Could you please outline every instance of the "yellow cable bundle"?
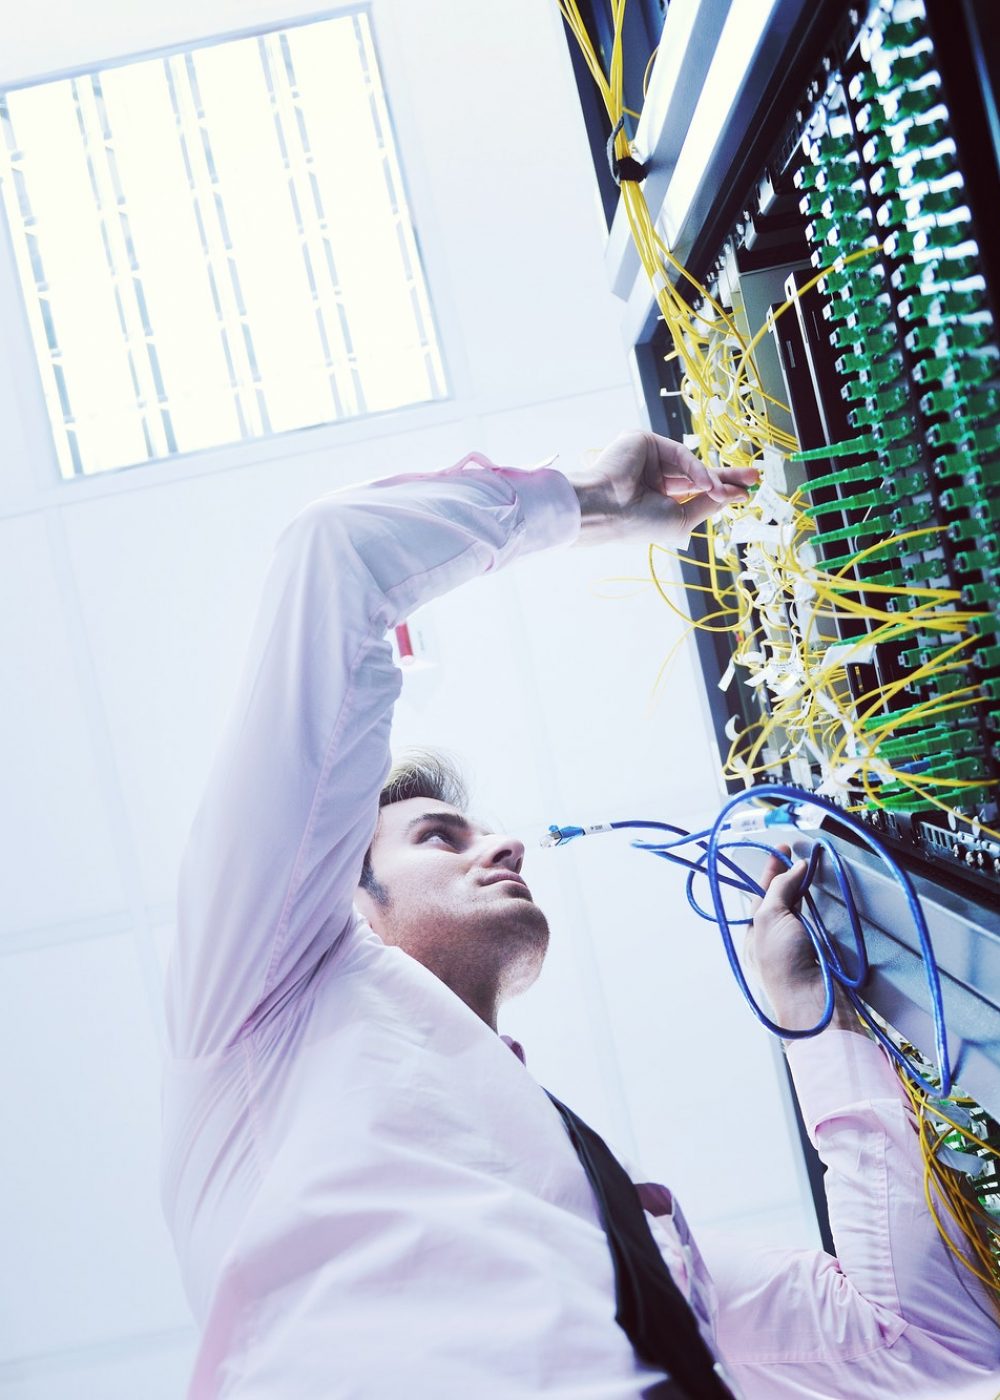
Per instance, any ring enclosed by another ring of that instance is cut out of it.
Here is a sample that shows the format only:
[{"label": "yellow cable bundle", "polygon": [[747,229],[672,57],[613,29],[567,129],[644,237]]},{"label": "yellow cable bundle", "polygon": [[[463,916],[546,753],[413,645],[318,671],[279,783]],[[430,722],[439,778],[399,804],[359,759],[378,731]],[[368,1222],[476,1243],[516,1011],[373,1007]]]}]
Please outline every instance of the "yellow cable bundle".
[{"label": "yellow cable bundle", "polygon": [[[959,597],[953,590],[863,584],[844,577],[847,568],[927,531],[898,532],[860,551],[835,572],[802,560],[815,524],[800,508],[798,491],[782,503],[788,514],[783,537],[761,560],[772,596],[770,632],[767,608],[760,610],[760,592],[747,586],[737,541],[740,519],[761,520],[757,498],[705,524],[706,584],[697,586],[719,605],[695,622],[668,597],[667,586],[681,582],[658,575],[655,556],[673,553],[652,544],[649,551],[650,578],[662,598],[692,629],[735,634],[734,663],[749,669],[749,685],[768,684],[777,675],[781,686],[771,689],[767,714],[733,740],[724,772],[747,781],[785,763],[788,754],[832,748],[832,783],[840,767],[876,807],[880,801],[875,782],[900,784],[920,796],[920,800],[970,824],[976,821],[934,795],[930,788],[960,792],[993,784],[981,779],[934,779],[896,768],[878,757],[877,744],[914,715],[886,715],[884,725],[863,730],[893,694],[914,681],[945,673],[961,665],[951,659],[971,642],[972,612],[955,610]],[[795,439],[768,420],[768,406],[788,409],[765,392],[752,354],[772,324],[833,269],[825,267],[796,291],[747,342],[731,316],[677,260],[657,232],[639,183],[623,178],[620,195],[635,246],[652,288],[682,370],[680,394],[689,412],[698,455],[709,466],[743,467],[760,464],[765,448],[788,454],[798,449]],[[837,651],[816,625],[860,618],[873,625],[864,642],[904,641],[930,631],[959,641],[900,683],[862,697],[863,710],[850,693]],[[557,0],[561,13],[579,45],[615,129],[627,112],[623,99],[622,25],[626,0],[610,0],[615,33],[606,77],[574,0]],[[774,633],[797,637],[793,619],[805,611],[794,654],[778,655]],[[840,256],[831,267],[838,269],[883,251],[879,244]],[[698,291],[701,309],[691,307],[679,293],[674,273]],[[632,153],[623,127],[613,145],[619,161]],[[939,697],[920,709],[930,717],[954,708]],[[907,606],[894,612],[871,601],[872,595]],[[763,620],[754,630],[748,625],[756,607]],[[975,823],[981,831],[1000,838],[1000,832]],[[774,742],[780,756],[764,756]]]},{"label": "yellow cable bundle", "polygon": [[[944,1162],[941,1157],[948,1138],[957,1139],[963,1152],[975,1154],[981,1160],[983,1174],[991,1162],[1000,1161],[998,1150],[952,1115],[975,1102],[956,1095],[944,1100],[933,1100],[905,1075],[899,1072],[915,1118],[924,1166],[924,1189],[927,1206],[944,1241],[957,1260],[986,1286],[992,1301],[1000,1313],[1000,1222],[981,1202],[979,1195],[991,1195],[1000,1206],[1000,1182],[995,1181],[977,1192],[967,1174]],[[966,1249],[959,1248],[951,1238],[946,1227],[949,1220],[961,1235]]]}]

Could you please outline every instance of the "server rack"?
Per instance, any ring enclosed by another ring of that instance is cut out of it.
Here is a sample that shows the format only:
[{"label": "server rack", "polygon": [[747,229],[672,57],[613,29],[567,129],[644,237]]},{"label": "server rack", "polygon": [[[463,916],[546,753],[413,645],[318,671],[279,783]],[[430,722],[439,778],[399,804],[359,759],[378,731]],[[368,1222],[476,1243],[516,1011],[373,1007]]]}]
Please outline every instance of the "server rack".
[{"label": "server rack", "polygon": [[[891,574],[907,587],[949,589],[982,619],[960,651],[964,669],[934,675],[945,701],[950,687],[970,702],[921,727],[898,712],[938,714],[919,678],[938,639],[923,636],[861,648],[843,675],[853,697],[888,694],[887,752],[897,769],[927,779],[914,791],[886,782],[872,802],[846,784],[842,793],[913,876],[935,946],[956,1082],[1000,1118],[1000,843],[996,837],[1000,772],[1000,650],[996,598],[1000,577],[1000,387],[996,328],[1000,297],[1000,247],[989,229],[999,207],[998,39],[984,0],[759,0],[670,0],[637,122],[626,129],[647,171],[642,187],[651,215],[675,255],[738,319],[747,339],[762,333],[756,356],[761,385],[788,410],[781,424],[807,450],[867,439],[867,453],[793,463],[790,454],[764,461],[764,479],[806,501],[819,528],[817,554],[828,569],[844,561],[861,592]],[[933,1049],[922,955],[897,891],[861,845],[837,833],[865,921],[872,966],[864,1000],[905,1039],[927,1053]],[[652,427],[675,438],[691,431],[667,332],[613,183],[606,260]],[[722,758],[734,727],[753,723],[767,703],[767,686],[720,682],[732,668],[733,640],[725,632],[698,632],[705,695]],[[881,510],[887,535],[927,522],[932,547],[859,564],[872,516]],[[788,752],[779,775],[808,793],[822,784],[817,763]],[[816,271],[867,242],[875,250],[803,292]],[[608,190],[607,132],[590,120],[595,170]],[[928,792],[962,800],[958,820],[919,796]],[[694,588],[686,597],[691,617],[702,618],[713,604]],[[828,638],[832,647],[865,640],[861,623]],[[696,543],[683,578],[697,584],[705,561]],[[819,884],[836,912],[840,893],[821,866]],[[590,74],[577,68],[585,103],[592,105]],[[932,785],[957,772],[961,789]]]}]

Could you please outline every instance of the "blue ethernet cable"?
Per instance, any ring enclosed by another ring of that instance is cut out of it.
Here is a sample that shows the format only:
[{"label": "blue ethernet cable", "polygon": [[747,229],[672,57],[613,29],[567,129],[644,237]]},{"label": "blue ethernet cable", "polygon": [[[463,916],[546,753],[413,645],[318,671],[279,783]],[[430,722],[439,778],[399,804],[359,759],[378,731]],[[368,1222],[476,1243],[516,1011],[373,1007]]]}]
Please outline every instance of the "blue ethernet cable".
[{"label": "blue ethernet cable", "polygon": [[[740,792],[726,802],[712,826],[695,834],[668,823],[632,819],[589,826],[551,826],[546,844],[561,845],[578,836],[623,829],[669,833],[673,840],[653,842],[634,840],[632,846],[687,869],[686,897],[695,914],[718,927],[732,972],[752,1012],[767,1030],[785,1040],[812,1037],[827,1028],[834,1014],[836,983],[879,1043],[896,1060],[914,1083],[933,1097],[946,1097],[952,1090],[953,1074],[947,1040],[939,972],[925,916],[911,880],[882,843],[862,824],[827,799],[780,783],[768,783]],[[777,1025],[758,1004],[746,980],[733,941],[732,926],[752,923],[752,918],[731,919],[724,905],[723,886],[761,897],[764,889],[725,852],[741,848],[759,849],[776,856],[787,866],[793,864],[784,853],[760,841],[742,839],[742,833],[776,825],[795,825],[801,807],[818,808],[855,834],[883,863],[903,891],[920,946],[932,1012],[939,1084],[925,1077],[874,1020],[858,993],[870,970],[862,927],[844,861],[836,847],[817,830],[811,832],[814,845],[797,894],[807,909],[798,916],[816,951],[824,990],[824,1007],[815,1025],[799,1031]],[[846,969],[809,890],[822,853],[829,858],[848,918],[854,948],[853,971]],[[781,805],[755,814],[756,821],[736,812],[743,804],[761,799],[779,801]],[[703,909],[694,896],[694,883],[699,874],[708,880],[712,910]],[[678,848],[695,844],[702,852],[696,860],[680,854]],[[736,839],[722,839],[730,831]]]}]

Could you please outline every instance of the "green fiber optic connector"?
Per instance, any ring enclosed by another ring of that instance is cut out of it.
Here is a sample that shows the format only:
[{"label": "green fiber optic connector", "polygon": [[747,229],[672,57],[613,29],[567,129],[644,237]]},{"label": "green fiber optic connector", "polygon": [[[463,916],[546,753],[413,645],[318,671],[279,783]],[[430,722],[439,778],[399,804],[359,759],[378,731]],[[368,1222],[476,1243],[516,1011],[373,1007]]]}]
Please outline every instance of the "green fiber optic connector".
[{"label": "green fiber optic connector", "polygon": [[925,351],[931,351],[942,347],[947,343],[944,339],[944,328],[939,324],[920,324],[910,329],[904,336],[904,345],[911,354],[915,354]]},{"label": "green fiber optic connector", "polygon": [[844,324],[839,324],[831,333],[830,339],[836,348],[847,351],[860,349],[863,344],[867,349],[867,342],[860,332],[854,327]]},{"label": "green fiber optic connector", "polygon": [[832,296],[823,307],[822,312],[823,318],[827,321],[834,324],[843,322],[853,329],[856,324],[856,305],[854,299],[846,296]]},{"label": "green fiber optic connector", "polygon": [[966,400],[964,393],[959,390],[950,388],[937,390],[923,395],[919,400],[919,405],[921,412],[928,416],[940,414],[953,414],[965,410]]},{"label": "green fiber optic connector", "polygon": [[793,184],[798,189],[811,189],[816,187],[821,174],[821,168],[814,164],[803,164],[793,173]]},{"label": "green fiber optic connector", "polygon": [[834,297],[843,291],[849,291],[853,284],[852,269],[848,267],[832,267],[818,286],[830,297]]},{"label": "green fiber optic connector", "polygon": [[910,438],[914,434],[916,427],[912,416],[908,414],[899,414],[895,416],[886,418],[873,426],[873,434],[881,446],[891,443],[897,443],[906,438]]},{"label": "green fiber optic connector", "polygon": [[929,693],[930,698],[947,696],[956,690],[961,689],[967,681],[967,677],[960,671],[948,671],[924,679],[921,683]]},{"label": "green fiber optic connector", "polygon": [[813,504],[807,507],[804,513],[814,519],[821,515],[863,509],[878,509],[890,505],[900,498],[901,493],[894,491],[893,484],[887,482],[884,487],[877,490],[841,497],[833,501]]},{"label": "green fiber optic connector", "polygon": [[882,91],[880,82],[871,69],[863,69],[852,78],[847,86],[847,91],[856,102],[866,102],[875,97]]},{"label": "green fiber optic connector", "polygon": [[924,524],[931,523],[930,514],[928,503],[918,505],[904,506],[896,506],[891,513],[894,526],[899,527],[916,527]]},{"label": "green fiber optic connector", "polygon": [[875,385],[891,384],[897,381],[902,372],[903,364],[902,356],[898,353],[894,353],[884,358],[873,362],[867,368],[868,377]]},{"label": "green fiber optic connector", "polygon": [[984,308],[980,291],[961,291],[945,288],[935,288],[930,290],[912,294],[899,303],[899,312],[904,319],[913,320],[931,316],[942,317],[954,317],[977,313]]},{"label": "green fiber optic connector", "polygon": [[897,339],[895,328],[890,324],[885,324],[877,330],[870,332],[866,338],[865,347],[869,354],[875,356],[887,354],[896,347]]},{"label": "green fiber optic connector", "polygon": [[936,477],[943,479],[961,477],[964,483],[969,476],[968,484],[975,484],[982,478],[974,474],[979,471],[974,458],[969,454],[959,450],[933,458],[933,467]]},{"label": "green fiber optic connector", "polygon": [[850,135],[846,133],[836,136],[828,134],[824,137],[820,148],[821,156],[827,166],[837,164],[853,154],[853,143]]},{"label": "green fiber optic connector", "polygon": [[981,347],[990,337],[992,326],[992,318],[984,318],[976,321],[967,320],[957,324],[950,324],[947,329],[949,342],[953,345],[960,347],[974,349]]},{"label": "green fiber optic connector", "polygon": [[913,376],[918,383],[925,384],[942,381],[953,367],[953,360],[946,356],[933,356],[922,360],[914,367]]},{"label": "green fiber optic connector", "polygon": [[839,356],[835,362],[835,366],[840,374],[845,375],[865,371],[871,372],[872,362],[867,355],[856,350],[852,350]]},{"label": "green fiber optic connector", "polygon": [[972,241],[971,224],[966,220],[958,220],[948,224],[939,223],[921,230],[919,237],[915,238],[915,247],[920,251],[931,254],[942,253]]},{"label": "green fiber optic connector", "polygon": [[883,416],[880,405],[873,399],[865,403],[856,405],[847,414],[847,420],[850,426],[855,429],[866,427],[874,427],[882,421]]},{"label": "green fiber optic connector", "polygon": [[979,313],[986,309],[982,291],[978,288],[962,289],[947,287],[938,292],[939,305],[937,314],[950,317],[960,317]]},{"label": "green fiber optic connector", "polygon": [[928,776],[938,779],[972,779],[986,776],[982,760],[975,756],[968,756],[963,758],[954,759],[934,764]]},{"label": "green fiber optic connector", "polygon": [[992,555],[1000,555],[1000,540],[995,535],[988,522],[983,522],[970,516],[951,521],[947,528],[948,538],[955,542],[975,541],[979,548]]},{"label": "green fiber optic connector", "polygon": [[991,455],[1000,447],[1000,425],[994,423],[986,426],[973,429],[969,435],[969,447],[978,454]]},{"label": "green fiber optic connector", "polygon": [[[892,712],[892,728],[893,732],[900,728],[911,729],[915,726],[921,729],[926,723],[926,717],[922,716],[918,719],[907,721],[905,716],[919,710],[923,710],[923,702]],[[887,715],[882,714],[872,716],[862,721],[859,727],[864,731],[875,730],[886,727]]]},{"label": "green fiber optic connector", "polygon": [[[923,666],[935,663],[949,651],[949,645],[943,644],[928,644],[909,650],[900,653],[900,662],[915,669]],[[938,679],[935,677],[926,679],[928,684],[933,680]]]},{"label": "green fiber optic connector", "polygon": [[907,186],[943,180],[955,171],[954,156],[944,154],[930,155],[915,154],[912,164],[903,164],[902,171],[904,181]]},{"label": "green fiber optic connector", "polygon": [[939,314],[940,304],[940,293],[932,290],[911,293],[899,302],[899,315],[906,320],[918,320]]},{"label": "green fiber optic connector", "polygon": [[993,613],[973,617],[970,621],[970,626],[979,636],[995,636],[1000,630],[1000,616]]},{"label": "green fiber optic connector", "polygon": [[955,567],[960,572],[978,572],[997,568],[998,562],[998,554],[982,549],[955,552]]},{"label": "green fiber optic connector", "polygon": [[982,493],[973,486],[966,485],[961,487],[954,487],[941,492],[940,498],[941,502],[947,510],[954,510],[978,504]]},{"label": "green fiber optic connector", "polygon": [[913,586],[927,584],[945,577],[947,572],[947,566],[944,558],[929,560],[908,560],[903,564],[908,582]]},{"label": "green fiber optic connector", "polygon": [[885,124],[885,117],[881,106],[877,103],[866,101],[856,107],[854,118],[855,129],[862,135],[882,128]]},{"label": "green fiber optic connector", "polygon": [[925,191],[908,198],[905,202],[905,211],[908,218],[915,219],[931,215],[938,215],[952,212],[965,204],[966,200],[964,185],[958,184]]},{"label": "green fiber optic connector", "polygon": [[995,531],[1000,521],[1000,496],[981,498],[976,504],[971,507],[970,514],[983,530]]},{"label": "green fiber optic connector", "polygon": [[856,178],[851,184],[831,186],[828,193],[826,212],[834,216],[854,216],[867,207],[868,193],[864,183]]},{"label": "green fiber optic connector", "polygon": [[837,227],[837,221],[833,218],[822,216],[818,216],[810,222],[806,224],[805,231],[806,238],[811,242],[825,242]]},{"label": "green fiber optic connector", "polygon": [[914,44],[924,37],[925,32],[921,19],[913,19],[887,22],[881,33],[883,50],[890,50],[908,47]]},{"label": "green fiber optic connector", "polygon": [[804,489],[811,494],[816,491],[848,483],[881,480],[885,474],[884,466],[876,457],[860,465],[825,474],[806,483]]},{"label": "green fiber optic connector", "polygon": [[960,253],[948,252],[935,268],[935,276],[939,281],[952,283],[961,282],[981,274],[981,270],[977,258],[967,253]]},{"label": "green fiber optic connector", "polygon": [[976,421],[991,417],[1000,411],[1000,391],[993,389],[985,389],[968,393],[966,401],[966,411],[971,418]]},{"label": "green fiber optic connector", "polygon": [[929,262],[916,263],[909,260],[893,270],[890,276],[890,282],[897,291],[904,291],[931,282],[936,271],[936,264]]},{"label": "green fiber optic connector", "polygon": [[967,425],[960,420],[952,419],[944,422],[931,425],[927,431],[926,437],[928,442],[934,447],[942,446],[948,443],[959,443],[966,438],[968,430]]},{"label": "green fiber optic connector", "polygon": [[974,658],[977,664],[983,669],[992,669],[1000,667],[1000,646],[991,646],[978,649]]},{"label": "green fiber optic connector", "polygon": [[802,215],[808,217],[821,214],[826,198],[825,192],[815,187],[808,189],[799,202],[799,210]]},{"label": "green fiber optic connector", "polygon": [[895,413],[907,406],[909,399],[909,393],[904,383],[897,383],[892,385],[879,387],[878,396],[878,403],[886,414]]},{"label": "green fiber optic connector", "polygon": [[877,96],[882,90],[880,83],[875,73],[870,69],[865,69],[851,77],[848,87],[848,91],[852,99],[856,102],[866,102],[873,97]]},{"label": "green fiber optic connector", "polygon": [[859,539],[874,535],[889,533],[884,519],[879,519],[863,521],[849,527],[814,534],[808,537],[811,544],[820,545],[842,541]]},{"label": "green fiber optic connector", "polygon": [[1000,678],[985,678],[981,683],[981,688],[987,697],[993,700],[1000,700]]},{"label": "green fiber optic connector", "polygon": [[950,731],[941,727],[916,730],[912,735],[893,739],[883,740],[878,747],[879,757],[891,758],[912,754],[917,758],[923,754],[953,752],[961,749],[969,740],[969,731],[957,727]]},{"label": "green fiber optic connector", "polygon": [[888,118],[893,122],[899,122],[909,117],[916,117],[933,109],[940,101],[940,82],[936,81],[919,88],[911,88],[901,93],[893,105],[891,98],[883,98],[882,102]]},{"label": "green fiber optic connector", "polygon": [[905,86],[917,81],[932,70],[933,56],[930,48],[925,48],[905,55],[893,54],[890,58],[891,83],[894,87]]},{"label": "green fiber optic connector", "polygon": [[925,230],[902,228],[894,231],[885,241],[886,250],[890,257],[901,259],[911,257],[916,251],[923,251],[927,244]]},{"label": "green fiber optic connector", "polygon": [[867,211],[857,214],[844,214],[836,216],[836,226],[830,238],[831,242],[852,252],[860,248],[863,243],[872,233],[872,215]]},{"label": "green fiber optic connector", "polygon": [[863,160],[870,165],[878,165],[889,159],[893,153],[891,136],[883,129],[875,128],[862,146],[861,151]]},{"label": "green fiber optic connector", "polygon": [[866,800],[866,806],[874,810],[881,810],[905,813],[903,814],[915,813],[925,810],[929,804],[925,801],[922,801],[912,793],[908,792],[906,796],[887,798],[879,797]]},{"label": "green fiber optic connector", "polygon": [[856,378],[850,380],[842,387],[841,394],[846,401],[852,402],[873,399],[877,391],[877,386],[866,378]]},{"label": "green fiber optic connector", "polygon": [[870,181],[870,187],[875,198],[880,199],[894,193],[900,189],[903,183],[900,176],[900,172],[894,166],[886,165],[875,172]]},{"label": "green fiber optic connector", "polygon": [[803,450],[791,454],[789,460],[796,461],[824,460],[828,458],[867,454],[876,448],[876,442],[870,435],[862,435],[855,438],[828,445],[824,447]]},{"label": "green fiber optic connector", "polygon": [[[862,587],[887,587],[903,589],[907,588],[907,581],[904,574],[899,570],[887,570],[865,577],[861,581]],[[849,587],[854,587],[853,580]]]},{"label": "green fiber optic connector", "polygon": [[890,302],[888,296],[884,294],[874,299],[858,301],[854,298],[853,311],[858,325],[868,328],[881,325],[885,320],[890,311]]},{"label": "green fiber optic connector", "polygon": [[904,125],[895,125],[892,133],[894,155],[904,156],[918,149],[930,149],[948,137],[950,133],[947,120],[940,116],[925,117],[921,120],[917,120]]},{"label": "green fiber optic connector", "polygon": [[875,212],[875,222],[880,228],[887,229],[904,222],[907,216],[906,202],[893,196],[877,206]]},{"label": "green fiber optic connector", "polygon": [[996,376],[1000,366],[995,352],[991,347],[987,353],[970,353],[957,357],[953,364],[956,379],[968,386],[974,386]]},{"label": "green fiber optic connector", "polygon": [[993,583],[984,581],[976,583],[963,585],[961,592],[962,602],[967,606],[991,605],[995,603],[998,591]]}]

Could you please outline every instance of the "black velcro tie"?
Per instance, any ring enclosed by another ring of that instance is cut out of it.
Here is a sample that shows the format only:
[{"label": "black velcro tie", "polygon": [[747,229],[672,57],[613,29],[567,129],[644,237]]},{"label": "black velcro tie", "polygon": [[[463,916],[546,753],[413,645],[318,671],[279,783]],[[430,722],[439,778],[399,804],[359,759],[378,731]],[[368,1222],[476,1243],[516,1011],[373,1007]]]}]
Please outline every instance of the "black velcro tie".
[{"label": "black velcro tie", "polygon": [[649,174],[648,163],[640,162],[630,155],[622,158],[617,157],[614,147],[617,135],[624,129],[624,114],[616,124],[607,143],[607,154],[610,171],[615,183],[620,186],[623,181],[642,182]]}]

